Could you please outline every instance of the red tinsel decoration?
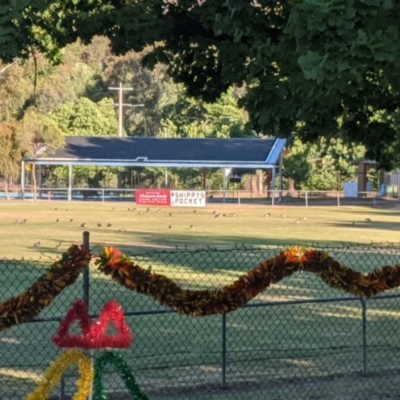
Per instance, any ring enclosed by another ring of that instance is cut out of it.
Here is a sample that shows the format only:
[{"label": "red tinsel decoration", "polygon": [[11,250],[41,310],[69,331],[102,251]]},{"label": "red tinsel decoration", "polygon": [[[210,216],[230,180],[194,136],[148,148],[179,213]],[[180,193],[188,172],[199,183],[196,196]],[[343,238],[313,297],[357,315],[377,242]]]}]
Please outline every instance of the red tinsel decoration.
[{"label": "red tinsel decoration", "polygon": [[[129,348],[133,340],[132,332],[127,324],[120,305],[115,301],[111,299],[104,307],[96,323],[92,325],[90,334],[94,346],[91,348]],[[112,322],[117,332],[117,335],[107,335],[106,332],[110,322]]]},{"label": "red tinsel decoration", "polygon": [[[133,340],[132,332],[126,323],[121,307],[117,302],[112,300],[106,303],[97,321],[93,323],[88,314],[88,307],[81,299],[72,304],[55,335],[52,340],[54,344],[61,348],[70,348],[75,347],[87,349],[122,348],[129,348]],[[69,332],[71,325],[77,320],[82,331],[82,335],[71,335]],[[111,321],[117,331],[117,335],[107,335],[106,332]]]}]

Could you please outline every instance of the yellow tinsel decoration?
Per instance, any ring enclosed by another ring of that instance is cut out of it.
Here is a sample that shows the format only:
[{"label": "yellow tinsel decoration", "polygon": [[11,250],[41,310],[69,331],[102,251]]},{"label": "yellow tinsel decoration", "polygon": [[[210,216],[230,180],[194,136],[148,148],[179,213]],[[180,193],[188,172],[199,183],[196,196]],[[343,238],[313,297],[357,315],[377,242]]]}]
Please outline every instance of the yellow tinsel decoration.
[{"label": "yellow tinsel decoration", "polygon": [[92,366],[89,357],[85,355],[82,351],[75,349],[68,349],[59,356],[57,360],[53,362],[45,372],[43,380],[35,390],[35,391],[25,398],[25,400],[44,400],[48,398],[61,379],[64,372],[72,365],[76,364],[78,367],[80,375],[76,383],[77,391],[72,398],[72,400],[87,400],[91,390],[91,384],[93,380],[94,374]]}]

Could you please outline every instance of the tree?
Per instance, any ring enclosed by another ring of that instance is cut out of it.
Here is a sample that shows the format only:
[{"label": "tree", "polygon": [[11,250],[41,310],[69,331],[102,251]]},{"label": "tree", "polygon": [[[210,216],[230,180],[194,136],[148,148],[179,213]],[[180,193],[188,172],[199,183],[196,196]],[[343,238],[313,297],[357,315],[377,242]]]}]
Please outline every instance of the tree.
[{"label": "tree", "polygon": [[[48,114],[47,119],[52,122],[57,129],[61,132],[63,137],[68,136],[117,136],[118,125],[117,121],[116,114],[113,108],[113,100],[106,98],[96,103],[85,97],[81,97],[74,103],[60,104],[53,113]],[[107,175],[102,168],[92,167],[76,167],[74,170],[74,183],[78,185],[90,184],[93,185],[110,181],[108,174],[116,173],[116,169],[109,169]],[[68,170],[66,166],[57,168],[57,175],[59,178],[68,176]]]},{"label": "tree", "polygon": [[[45,153],[50,154],[54,153],[55,151],[63,146],[65,142],[62,132],[52,120],[47,117],[36,114],[35,109],[31,109],[26,112],[22,121],[21,120],[22,128],[27,136],[29,143],[29,152],[32,157],[35,157],[39,150],[44,146],[46,147]],[[35,162],[32,166],[33,190],[33,198],[36,199],[37,194],[36,173]]]},{"label": "tree", "polygon": [[47,76],[46,79],[42,79],[38,82],[35,93],[31,98],[31,101],[35,106],[40,114],[44,115],[53,112],[59,105],[77,101],[77,93],[75,92],[72,77],[67,70],[58,69]]},{"label": "tree", "polygon": [[18,118],[25,103],[32,93],[32,84],[26,76],[24,68],[19,63],[7,64],[2,64],[0,61],[0,121],[12,121]]},{"label": "tree", "polygon": [[289,180],[289,190],[301,189],[304,190],[342,190],[344,182],[354,180],[357,175],[357,167],[352,161],[363,157],[365,150],[362,146],[352,145],[346,145],[342,140],[334,139],[326,140],[323,138],[312,145],[303,145],[299,139],[294,140],[289,153],[284,158],[283,163],[285,175]]},{"label": "tree", "polygon": [[235,88],[231,88],[213,103],[207,103],[186,95],[181,85],[175,85],[175,100],[161,108],[161,113],[163,121],[163,126],[167,131],[168,136],[176,137],[203,138],[229,138],[254,137],[255,133],[246,124],[249,120],[246,112],[238,107],[235,97],[236,93]]},{"label": "tree", "polygon": [[314,163],[314,167],[309,180],[308,184],[311,184],[312,179],[318,176],[316,169],[319,168],[323,175],[320,186],[315,188],[318,190],[331,190],[335,188],[338,190],[343,190],[343,184],[347,181],[351,181],[357,178],[358,168],[354,161],[363,157],[365,153],[365,149],[363,146],[352,144],[351,145],[345,144],[341,139],[332,139],[328,141],[321,139],[314,148],[316,148],[318,163]]},{"label": "tree", "polygon": [[55,62],[60,62],[60,48],[79,39],[88,44],[97,34],[109,37],[112,53],[123,54],[131,50],[140,51],[149,45],[153,48],[142,61],[146,66],[154,67],[159,63],[167,64],[167,72],[177,82],[184,83],[190,95],[201,96],[206,102],[213,102],[232,85],[245,86],[246,92],[239,104],[248,110],[252,128],[258,132],[289,137],[294,133],[305,142],[315,142],[318,137],[340,137],[347,141],[363,144],[366,148],[366,157],[374,159],[387,169],[393,167],[400,152],[399,127],[394,115],[399,113],[400,87],[398,76],[400,61],[400,2],[388,0],[367,0],[359,1],[333,0],[328,2],[319,0],[272,1],[268,0],[231,0],[218,2],[207,0],[157,0],[135,1],[110,0],[94,2],[75,0],[24,0],[13,6],[0,6],[0,56],[8,63],[18,56],[26,56],[35,48],[44,53]]},{"label": "tree", "polygon": [[104,99],[97,103],[93,102],[87,98],[81,97],[74,103],[68,103],[59,105],[54,112],[48,115],[48,118],[63,132],[64,136],[117,136],[118,125],[115,112],[113,108],[113,102],[109,99]]},{"label": "tree", "polygon": [[309,146],[306,146],[297,140],[289,153],[284,157],[283,164],[285,175],[289,180],[289,191],[293,191],[300,188],[303,183],[304,183],[310,178],[312,169],[311,165],[308,160],[309,155],[311,150]]},{"label": "tree", "polygon": [[21,162],[23,158],[29,151],[29,143],[24,132],[19,124],[11,122],[0,122],[0,174],[4,179],[4,187],[7,200],[10,200],[8,188],[9,180],[18,178],[20,171]]},{"label": "tree", "polygon": [[[166,67],[160,64],[151,71],[144,68],[141,64],[143,58],[148,52],[148,48],[142,52],[138,53],[132,51],[123,56],[109,56],[106,60],[107,67],[105,69],[104,73],[106,77],[107,87],[118,87],[121,82],[124,87],[129,87],[133,90],[124,92],[124,103],[133,105],[133,107],[124,107],[124,127],[128,135],[141,136],[157,136],[162,130],[163,107],[176,101],[176,92],[179,90],[170,77],[166,73]],[[118,103],[118,95],[117,91],[113,91],[115,102]]]}]

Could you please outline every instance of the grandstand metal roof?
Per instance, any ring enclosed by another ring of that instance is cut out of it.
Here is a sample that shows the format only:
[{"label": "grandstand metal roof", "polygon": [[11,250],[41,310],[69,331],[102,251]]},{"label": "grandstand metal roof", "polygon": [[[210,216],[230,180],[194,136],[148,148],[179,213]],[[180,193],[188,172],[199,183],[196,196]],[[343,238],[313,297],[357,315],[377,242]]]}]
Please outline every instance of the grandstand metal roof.
[{"label": "grandstand metal roof", "polygon": [[25,159],[24,162],[46,165],[80,165],[154,167],[195,167],[218,168],[230,167],[237,168],[250,168],[263,169],[274,168],[279,162],[280,155],[286,143],[285,139],[270,138],[264,139],[207,139],[173,138],[128,137],[124,138],[116,137],[66,137],[66,145],[51,155],[42,154],[34,158]]}]

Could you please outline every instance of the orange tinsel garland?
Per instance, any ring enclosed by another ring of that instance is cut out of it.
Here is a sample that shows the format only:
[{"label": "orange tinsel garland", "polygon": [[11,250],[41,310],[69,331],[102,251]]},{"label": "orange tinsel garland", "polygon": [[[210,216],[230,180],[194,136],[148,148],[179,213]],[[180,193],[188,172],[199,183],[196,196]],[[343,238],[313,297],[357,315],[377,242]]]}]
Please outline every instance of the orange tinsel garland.
[{"label": "orange tinsel garland", "polygon": [[99,269],[114,280],[127,288],[150,296],[161,304],[172,308],[179,313],[194,316],[203,316],[215,314],[227,313],[241,307],[270,285],[289,275],[300,268],[301,264],[297,249],[291,249],[261,264],[244,276],[227,286],[214,290],[185,290],[164,275],[156,274],[141,268],[126,256],[121,255],[119,251],[111,248],[105,248],[101,254],[100,259],[96,261]]},{"label": "orange tinsel garland", "polygon": [[271,284],[275,283],[297,271],[302,270],[315,273],[327,284],[332,287],[360,297],[365,296],[369,297],[389,289],[400,286],[400,265],[384,267],[380,270],[365,275],[349,268],[330,257],[327,253],[313,250],[301,250],[293,248],[287,249],[271,259],[265,261],[231,284],[215,290],[189,290],[183,289],[166,276],[150,272],[135,264],[131,259],[112,248],[105,248],[96,263],[101,271],[107,275],[111,275],[112,279],[129,289],[150,296],[161,304],[172,308],[179,313],[194,316],[202,316],[228,313],[243,306],[261,292],[268,288]]},{"label": "orange tinsel garland", "polygon": [[35,317],[46,307],[68,286],[75,282],[84,267],[88,267],[91,257],[90,252],[85,250],[81,246],[73,245],[62,255],[61,259],[53,263],[49,269],[34,283],[24,292],[0,304],[0,331],[7,329],[15,325],[30,321]]}]

